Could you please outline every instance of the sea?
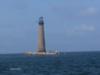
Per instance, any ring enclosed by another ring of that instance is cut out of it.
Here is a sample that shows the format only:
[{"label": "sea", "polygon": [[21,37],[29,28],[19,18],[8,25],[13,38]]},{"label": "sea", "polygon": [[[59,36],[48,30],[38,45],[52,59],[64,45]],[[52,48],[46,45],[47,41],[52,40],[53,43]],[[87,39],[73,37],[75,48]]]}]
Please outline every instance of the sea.
[{"label": "sea", "polygon": [[22,54],[1,54],[0,57],[0,75],[100,75],[100,52],[64,52],[66,53],[62,53],[58,55],[48,55],[40,56],[34,55],[30,56]]}]

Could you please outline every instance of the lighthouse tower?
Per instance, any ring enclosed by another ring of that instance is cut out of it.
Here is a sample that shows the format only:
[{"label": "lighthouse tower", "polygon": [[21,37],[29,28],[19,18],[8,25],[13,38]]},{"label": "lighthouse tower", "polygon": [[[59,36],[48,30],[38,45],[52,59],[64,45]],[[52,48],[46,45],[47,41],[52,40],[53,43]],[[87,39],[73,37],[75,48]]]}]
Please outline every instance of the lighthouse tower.
[{"label": "lighthouse tower", "polygon": [[38,25],[39,23],[38,30],[38,48],[37,52],[40,53],[46,53],[45,42],[45,35],[44,26],[44,22],[43,17],[41,17],[40,16],[39,21]]}]

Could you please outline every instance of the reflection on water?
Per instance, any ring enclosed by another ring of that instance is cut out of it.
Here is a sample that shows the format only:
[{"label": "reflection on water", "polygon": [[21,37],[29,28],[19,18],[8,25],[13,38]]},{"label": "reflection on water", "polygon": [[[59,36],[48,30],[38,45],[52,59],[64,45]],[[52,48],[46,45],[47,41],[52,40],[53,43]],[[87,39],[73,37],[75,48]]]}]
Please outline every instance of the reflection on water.
[{"label": "reflection on water", "polygon": [[84,52],[86,53],[65,53],[58,56],[27,56],[15,54],[16,55],[0,55],[0,75],[100,75],[100,53],[98,52],[89,52],[91,53],[87,52],[88,53]]}]

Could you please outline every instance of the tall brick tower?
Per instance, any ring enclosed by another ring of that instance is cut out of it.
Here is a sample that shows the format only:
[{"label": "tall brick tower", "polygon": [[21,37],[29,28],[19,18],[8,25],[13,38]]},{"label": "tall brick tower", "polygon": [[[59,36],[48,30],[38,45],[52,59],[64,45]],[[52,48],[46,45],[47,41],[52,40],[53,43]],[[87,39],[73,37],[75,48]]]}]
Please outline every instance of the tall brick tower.
[{"label": "tall brick tower", "polygon": [[42,53],[46,53],[45,42],[45,35],[44,26],[44,22],[43,17],[40,17],[39,20],[39,24],[38,28],[39,26],[38,33],[38,48],[37,52]]}]

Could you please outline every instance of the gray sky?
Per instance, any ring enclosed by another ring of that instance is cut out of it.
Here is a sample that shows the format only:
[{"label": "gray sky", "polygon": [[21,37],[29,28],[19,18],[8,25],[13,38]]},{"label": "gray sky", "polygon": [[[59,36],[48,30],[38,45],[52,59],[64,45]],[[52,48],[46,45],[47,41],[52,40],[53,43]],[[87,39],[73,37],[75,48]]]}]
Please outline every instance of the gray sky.
[{"label": "gray sky", "polygon": [[37,39],[38,23],[38,19],[40,16],[44,16],[45,23],[46,39],[46,45],[48,50],[54,50],[58,49],[60,51],[100,51],[100,29],[99,31],[100,25],[100,0],[0,0],[0,53],[11,53],[18,52],[33,51],[37,50]]}]

